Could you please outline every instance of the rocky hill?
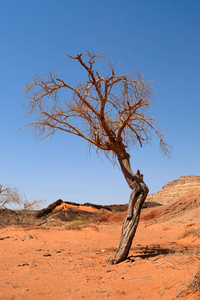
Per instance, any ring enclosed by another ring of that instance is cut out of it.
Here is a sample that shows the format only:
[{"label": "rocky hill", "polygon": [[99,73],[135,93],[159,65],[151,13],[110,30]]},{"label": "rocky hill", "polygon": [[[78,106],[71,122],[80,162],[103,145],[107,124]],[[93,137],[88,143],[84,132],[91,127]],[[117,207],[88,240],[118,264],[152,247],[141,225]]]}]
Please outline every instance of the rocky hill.
[{"label": "rocky hill", "polygon": [[[126,212],[129,204],[113,205],[100,205],[89,203],[82,204],[71,202],[64,201],[60,199],[50,205],[46,208],[36,213],[36,218],[60,219],[63,221],[71,221],[75,218],[87,219],[93,219],[100,218],[105,215],[109,214],[109,216],[118,213]],[[162,190],[157,193],[149,195],[143,206],[144,208],[157,207],[155,206],[170,204],[176,202],[180,197],[186,193],[191,192],[198,189],[200,190],[200,176],[182,176],[177,180],[175,180],[166,184],[162,189]]]},{"label": "rocky hill", "polygon": [[[94,220],[105,221],[123,221],[126,215],[128,204],[114,205],[103,205],[88,203],[82,204],[64,201],[60,199],[39,211],[22,210],[18,211],[7,209],[0,210],[0,227],[7,225],[28,224],[37,225],[41,225],[41,224],[55,221],[70,222],[74,220],[77,221],[90,221]],[[184,211],[191,220],[196,214],[199,219],[200,209],[200,176],[182,176],[178,179],[168,183],[157,193],[149,195],[143,206],[142,215],[142,220],[151,220],[159,216],[160,216],[165,220],[174,216],[182,215]]]},{"label": "rocky hill", "polygon": [[146,201],[151,202],[156,202],[164,205],[168,204],[173,203],[179,199],[182,195],[190,191],[192,191],[200,188],[200,176],[196,176],[192,175],[190,176],[182,176],[178,179],[168,183],[164,186],[163,186],[162,190],[154,194],[152,194],[148,196]]}]

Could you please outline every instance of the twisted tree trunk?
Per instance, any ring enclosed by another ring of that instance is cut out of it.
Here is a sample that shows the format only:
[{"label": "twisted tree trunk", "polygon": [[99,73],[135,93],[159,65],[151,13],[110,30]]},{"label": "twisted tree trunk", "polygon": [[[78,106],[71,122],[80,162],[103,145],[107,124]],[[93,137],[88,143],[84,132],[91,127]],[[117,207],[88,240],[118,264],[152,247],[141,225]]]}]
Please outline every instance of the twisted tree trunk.
[{"label": "twisted tree trunk", "polygon": [[129,186],[132,190],[130,197],[128,209],[127,214],[123,227],[120,241],[118,249],[112,262],[113,264],[119,263],[127,258],[130,249],[139,221],[141,209],[149,191],[148,187],[146,185],[143,180],[143,176],[138,169],[137,174],[134,174],[131,169],[130,162],[130,154],[126,153],[122,155],[118,155],[118,159],[123,173],[126,180]]}]

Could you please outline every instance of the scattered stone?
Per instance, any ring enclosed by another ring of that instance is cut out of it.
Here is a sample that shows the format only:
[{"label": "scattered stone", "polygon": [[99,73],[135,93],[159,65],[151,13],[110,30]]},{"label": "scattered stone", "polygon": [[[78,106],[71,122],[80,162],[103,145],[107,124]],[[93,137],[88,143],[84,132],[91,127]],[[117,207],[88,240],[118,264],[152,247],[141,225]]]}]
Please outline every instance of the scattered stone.
[{"label": "scattered stone", "polygon": [[15,289],[20,288],[18,287],[20,286],[16,285],[11,286]]},{"label": "scattered stone", "polygon": [[42,255],[45,257],[51,256],[51,254],[50,253],[46,253]]},{"label": "scattered stone", "polygon": [[0,240],[2,240],[7,239],[12,237],[9,236],[4,237],[0,238]]},{"label": "scattered stone", "polygon": [[42,251],[42,249],[35,249],[35,251]]},{"label": "scattered stone", "polygon": [[55,253],[62,253],[62,251],[58,250],[60,251],[56,251]]},{"label": "scattered stone", "polygon": [[24,263],[18,265],[18,267],[25,266],[29,266],[29,263],[28,262],[24,262]]},{"label": "scattered stone", "polygon": [[33,239],[33,236],[29,235],[29,239]]}]

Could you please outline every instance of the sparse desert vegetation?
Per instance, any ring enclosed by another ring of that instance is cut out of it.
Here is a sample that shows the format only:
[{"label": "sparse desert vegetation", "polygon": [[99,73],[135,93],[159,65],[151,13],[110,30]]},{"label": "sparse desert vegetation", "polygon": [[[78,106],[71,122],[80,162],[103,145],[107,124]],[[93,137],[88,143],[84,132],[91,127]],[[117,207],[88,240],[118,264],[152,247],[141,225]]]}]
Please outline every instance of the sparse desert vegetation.
[{"label": "sparse desert vegetation", "polygon": [[[200,76],[200,17],[200,1],[65,1],[28,1],[1,1],[1,40],[0,55],[1,61],[0,84],[1,88],[0,211],[0,300],[149,300],[200,299],[200,181],[199,164],[200,142],[199,136],[200,122],[199,80]],[[45,205],[38,199],[46,199]]]},{"label": "sparse desert vegetation", "polygon": [[[159,206],[151,205],[145,206],[142,210],[141,220],[128,257],[125,261],[117,265],[112,265],[111,263],[116,251],[120,237],[121,229],[127,206],[112,205],[103,207],[87,203],[83,205],[58,200],[46,208],[39,211],[32,210],[26,222],[12,222],[14,211],[6,209],[1,210],[1,225],[4,219],[3,214],[7,214],[7,220],[0,231],[0,235],[2,270],[0,274],[1,300],[10,299],[97,299],[142,299],[146,300],[159,299],[165,300],[174,299],[184,299],[191,300],[200,297],[199,263],[200,253],[200,245],[199,232],[200,224],[198,212],[200,208],[200,190],[198,189],[188,191],[172,204]],[[178,214],[177,207],[181,207]]]}]

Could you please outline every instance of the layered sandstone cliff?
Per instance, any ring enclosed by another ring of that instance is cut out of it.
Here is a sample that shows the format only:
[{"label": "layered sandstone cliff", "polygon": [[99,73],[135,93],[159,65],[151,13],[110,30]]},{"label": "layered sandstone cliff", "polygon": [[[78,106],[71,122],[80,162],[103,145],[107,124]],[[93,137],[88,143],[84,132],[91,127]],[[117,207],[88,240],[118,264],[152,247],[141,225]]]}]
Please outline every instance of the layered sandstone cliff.
[{"label": "layered sandstone cliff", "polygon": [[200,188],[200,176],[196,176],[192,175],[190,176],[182,176],[178,179],[168,183],[164,186],[163,186],[162,190],[154,194],[152,194],[147,197],[147,201],[154,202],[156,202],[164,205],[167,204],[175,202],[180,197],[184,194],[190,191],[192,191]]}]

